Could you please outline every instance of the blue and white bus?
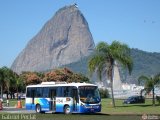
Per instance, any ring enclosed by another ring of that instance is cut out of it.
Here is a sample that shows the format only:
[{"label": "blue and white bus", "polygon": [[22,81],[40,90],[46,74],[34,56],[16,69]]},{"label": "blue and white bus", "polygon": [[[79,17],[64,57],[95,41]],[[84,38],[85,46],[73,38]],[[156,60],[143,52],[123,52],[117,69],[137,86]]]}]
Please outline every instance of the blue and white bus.
[{"label": "blue and white bus", "polygon": [[101,110],[101,100],[98,88],[96,85],[87,83],[74,83],[56,82],[42,82],[41,84],[35,85],[30,85],[26,87],[26,93],[25,106],[27,110],[34,110],[38,113],[51,112],[62,112],[66,114],[73,113],[81,113],[100,112]]}]

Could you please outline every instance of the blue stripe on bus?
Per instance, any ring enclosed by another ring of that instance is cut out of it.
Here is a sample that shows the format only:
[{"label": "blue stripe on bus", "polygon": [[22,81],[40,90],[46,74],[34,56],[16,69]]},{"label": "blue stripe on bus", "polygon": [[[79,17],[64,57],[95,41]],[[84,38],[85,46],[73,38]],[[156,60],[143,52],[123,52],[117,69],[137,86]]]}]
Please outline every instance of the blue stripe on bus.
[{"label": "blue stripe on bus", "polygon": [[[36,99],[35,100],[35,104],[27,103],[26,102],[26,106],[25,104],[27,110],[35,110],[36,104],[40,104],[41,106],[41,110],[44,111],[49,111],[49,107],[50,107],[48,100],[44,98],[38,98]],[[101,107],[100,105],[96,105],[92,107],[94,108],[91,108],[91,105],[86,105],[84,106],[78,105],[77,104],[76,109],[77,110],[73,111],[70,112],[85,113],[95,112],[99,112],[101,111]],[[56,112],[64,112],[64,104],[56,104]],[[73,110],[73,105],[70,105],[71,109],[72,110]]]},{"label": "blue stripe on bus", "polygon": [[[96,112],[100,112],[101,110],[101,106],[100,106],[97,108],[87,108],[83,106],[79,106],[78,104],[77,109],[77,111],[72,111],[70,112],[84,113]],[[64,112],[64,104],[57,104],[56,107],[56,112]],[[26,104],[26,109],[29,110],[35,110],[35,104]],[[49,111],[49,105],[41,105],[41,110],[44,111]],[[73,106],[69,106],[71,107],[71,110],[73,110]]]}]

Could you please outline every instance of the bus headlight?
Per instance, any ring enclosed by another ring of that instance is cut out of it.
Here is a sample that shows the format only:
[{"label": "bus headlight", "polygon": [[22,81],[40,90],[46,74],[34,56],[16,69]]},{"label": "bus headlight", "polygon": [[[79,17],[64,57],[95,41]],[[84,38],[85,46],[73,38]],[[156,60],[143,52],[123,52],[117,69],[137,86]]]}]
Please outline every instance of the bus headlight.
[{"label": "bus headlight", "polygon": [[82,104],[81,102],[81,106],[86,107]]},{"label": "bus headlight", "polygon": [[66,98],[66,101],[70,101],[71,99],[70,98]]}]

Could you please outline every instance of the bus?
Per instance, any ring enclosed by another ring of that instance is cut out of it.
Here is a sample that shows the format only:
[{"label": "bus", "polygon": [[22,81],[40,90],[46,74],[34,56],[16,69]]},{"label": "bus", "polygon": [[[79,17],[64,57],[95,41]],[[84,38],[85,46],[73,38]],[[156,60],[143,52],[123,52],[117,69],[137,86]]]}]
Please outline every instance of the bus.
[{"label": "bus", "polygon": [[38,113],[53,112],[51,113],[61,112],[66,114],[73,113],[91,113],[100,112],[101,110],[101,100],[98,88],[98,86],[93,84],[85,83],[75,83],[57,82],[42,82],[41,84],[35,85],[30,85],[26,87],[26,93],[25,106],[27,110],[34,110]]}]

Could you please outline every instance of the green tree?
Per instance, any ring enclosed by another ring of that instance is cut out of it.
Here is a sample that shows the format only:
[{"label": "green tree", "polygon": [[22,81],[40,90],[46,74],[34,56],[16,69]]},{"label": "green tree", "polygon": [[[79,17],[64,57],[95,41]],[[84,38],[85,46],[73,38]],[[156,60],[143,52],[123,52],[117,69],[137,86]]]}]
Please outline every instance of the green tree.
[{"label": "green tree", "polygon": [[130,55],[130,48],[125,44],[123,44],[117,41],[113,41],[111,45],[110,45],[105,42],[100,42],[96,47],[94,55],[93,55],[89,61],[88,65],[89,71],[91,74],[96,71],[101,81],[102,76],[102,72],[103,73],[105,72],[107,76],[111,83],[111,89],[112,99],[113,107],[115,107],[115,103],[113,89],[113,76],[115,61],[122,64],[122,66],[123,66],[129,70],[129,73],[131,73],[133,64],[132,59]]},{"label": "green tree", "polygon": [[4,73],[2,68],[0,68],[0,81],[1,93],[1,97],[3,100],[3,93],[4,81]]},{"label": "green tree", "polygon": [[[9,93],[10,91],[10,87],[13,86],[14,86],[14,81],[15,83],[14,76],[14,72],[10,69],[8,67],[4,66],[5,67],[0,68],[0,75],[1,89],[1,96],[3,99],[3,90],[6,91],[8,92],[6,93]],[[7,94],[7,95],[8,98],[8,94]]]},{"label": "green tree", "polygon": [[12,86],[10,86],[14,89],[15,88],[17,95],[17,100],[18,98],[20,90],[21,91],[26,88],[25,87],[23,80],[17,73],[13,72],[13,76],[14,80]]},{"label": "green tree", "polygon": [[73,82],[89,82],[89,79],[85,76],[82,74],[75,73],[70,70],[67,68],[62,68],[54,70],[53,70],[49,72],[45,73],[44,78],[43,76],[43,81],[58,81]]},{"label": "green tree", "polygon": [[23,81],[25,85],[38,84],[42,82],[41,78],[38,76],[37,72],[31,72],[27,71],[29,72],[22,72],[22,74],[20,74],[20,77],[22,81]]},{"label": "green tree", "polygon": [[[10,93],[10,89],[13,85],[14,86],[15,81],[14,76],[14,72],[10,69],[8,67],[4,66],[3,68],[2,66],[3,76],[3,81],[4,85],[3,83],[4,87],[3,89],[6,91],[7,91],[7,99],[8,97],[8,93]],[[11,92],[12,92],[12,91],[11,90]]]},{"label": "green tree", "polygon": [[82,74],[78,73],[74,73],[68,77],[67,82],[84,82],[89,83],[89,79],[85,76]]},{"label": "green tree", "polygon": [[153,94],[152,99],[152,103],[154,107],[155,105],[155,91],[154,93],[155,89],[154,91],[156,84],[157,86],[160,82],[160,73],[152,77],[148,77],[143,75],[138,78],[138,80],[139,84],[143,84],[144,85],[144,89],[146,92],[147,93],[151,92],[152,90],[152,96]]}]

